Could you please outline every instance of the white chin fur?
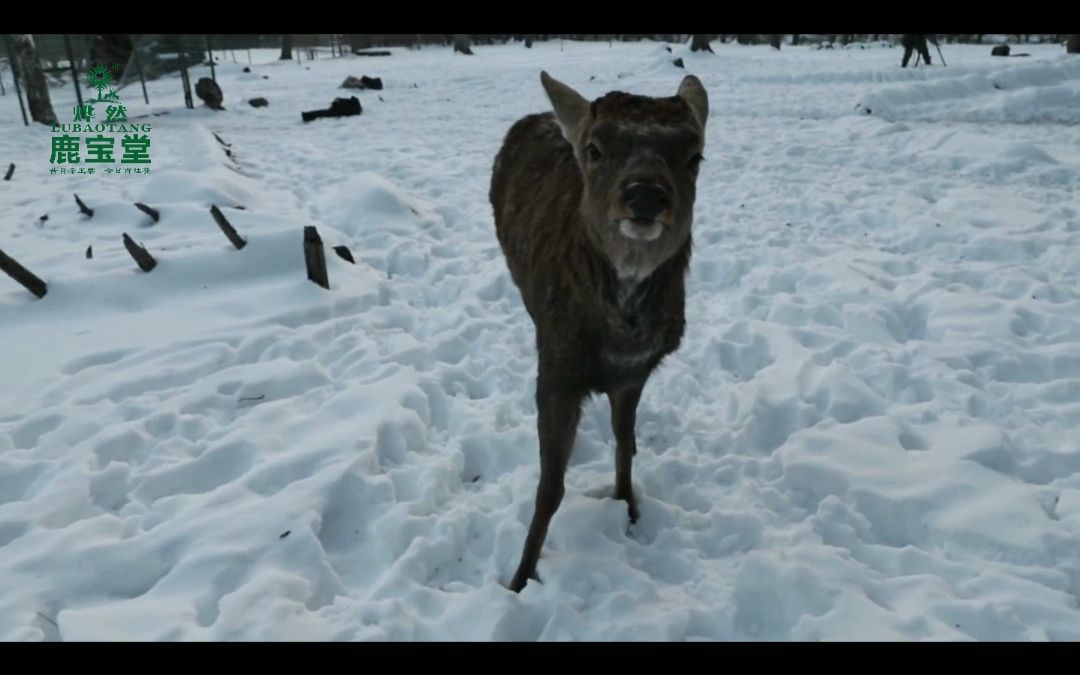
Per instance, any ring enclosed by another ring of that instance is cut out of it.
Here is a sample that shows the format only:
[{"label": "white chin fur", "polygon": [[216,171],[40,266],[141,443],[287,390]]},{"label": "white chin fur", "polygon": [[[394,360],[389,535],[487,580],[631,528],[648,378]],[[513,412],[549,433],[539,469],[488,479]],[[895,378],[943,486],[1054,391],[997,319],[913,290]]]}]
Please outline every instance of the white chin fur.
[{"label": "white chin fur", "polygon": [[663,230],[662,222],[654,221],[647,225],[640,225],[635,223],[629,219],[623,219],[619,221],[619,229],[622,235],[630,239],[640,241],[653,241],[660,237]]}]

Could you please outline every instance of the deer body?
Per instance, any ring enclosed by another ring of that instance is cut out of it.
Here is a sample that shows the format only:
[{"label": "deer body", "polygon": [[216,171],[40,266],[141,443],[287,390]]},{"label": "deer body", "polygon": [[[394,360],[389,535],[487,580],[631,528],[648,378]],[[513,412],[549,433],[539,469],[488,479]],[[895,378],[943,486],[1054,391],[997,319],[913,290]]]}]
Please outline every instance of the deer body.
[{"label": "deer body", "polygon": [[684,279],[691,253],[691,228],[697,170],[703,144],[708,101],[698,78],[687,76],[674,97],[653,98],[613,92],[591,103],[543,72],[541,79],[556,112],[526,116],[512,126],[494,164],[490,195],[494,211],[497,236],[511,274],[535,326],[538,355],[537,400],[541,471],[534,515],[511,589],[518,592],[534,574],[549,524],[562,499],[564,478],[585,397],[596,392],[608,395],[616,444],[616,498],[626,501],[632,523],[639,515],[631,484],[631,467],[636,448],[634,429],[638,402],[648,377],[664,357],[678,348],[684,332]]}]

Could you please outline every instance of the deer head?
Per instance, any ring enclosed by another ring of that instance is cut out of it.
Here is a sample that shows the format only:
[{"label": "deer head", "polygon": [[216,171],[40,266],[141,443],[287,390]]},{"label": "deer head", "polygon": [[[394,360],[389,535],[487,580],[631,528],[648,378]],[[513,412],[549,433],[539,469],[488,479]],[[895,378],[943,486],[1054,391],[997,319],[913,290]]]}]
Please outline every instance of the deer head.
[{"label": "deer head", "polygon": [[578,212],[592,246],[607,257],[622,280],[642,281],[685,245],[690,238],[698,172],[704,145],[708,104],[707,95],[698,77],[686,75],[675,96],[658,98],[614,92],[590,102],[573,89],[542,72],[541,81],[551,101],[562,134],[572,147],[585,185]]}]

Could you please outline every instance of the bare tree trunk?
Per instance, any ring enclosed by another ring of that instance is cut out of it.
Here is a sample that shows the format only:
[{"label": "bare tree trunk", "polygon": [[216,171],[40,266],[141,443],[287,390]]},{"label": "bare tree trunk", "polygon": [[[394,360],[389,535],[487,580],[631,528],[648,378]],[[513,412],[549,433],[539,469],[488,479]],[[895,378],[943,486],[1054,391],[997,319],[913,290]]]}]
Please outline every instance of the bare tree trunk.
[{"label": "bare tree trunk", "polygon": [[53,110],[46,79],[40,63],[36,47],[31,34],[12,34],[11,36],[26,92],[32,119],[37,122],[51,126],[57,124],[58,120]]},{"label": "bare tree trunk", "polygon": [[454,52],[459,52],[466,55],[472,55],[473,53],[470,48],[470,41],[468,35],[460,34],[453,35],[453,48]]},{"label": "bare tree trunk", "polygon": [[1066,52],[1072,54],[1080,53],[1080,34],[1069,34],[1066,44]]},{"label": "bare tree trunk", "polygon": [[100,34],[95,36],[91,48],[91,62],[110,66],[116,63],[120,68],[112,74],[116,81],[120,81],[127,66],[134,48],[133,42],[129,34]]},{"label": "bare tree trunk", "polygon": [[713,53],[709,42],[715,37],[710,34],[696,34],[692,35],[690,48],[692,52],[704,51]]},{"label": "bare tree trunk", "polygon": [[289,34],[284,34],[282,37],[281,53],[280,60],[292,60],[293,35]]}]

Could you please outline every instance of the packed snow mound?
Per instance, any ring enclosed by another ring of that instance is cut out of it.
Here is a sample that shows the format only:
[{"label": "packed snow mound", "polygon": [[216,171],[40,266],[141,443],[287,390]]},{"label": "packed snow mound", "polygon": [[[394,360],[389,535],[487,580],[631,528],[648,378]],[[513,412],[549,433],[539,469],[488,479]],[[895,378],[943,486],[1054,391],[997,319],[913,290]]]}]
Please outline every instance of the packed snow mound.
[{"label": "packed snow mound", "polygon": [[891,121],[902,120],[1029,124],[1050,123],[1073,125],[1080,123],[1080,60],[1063,56],[1060,60],[1048,62],[1037,61],[972,72],[961,69],[937,72],[934,78],[884,86],[871,90],[859,98],[855,107],[860,113],[876,115]]}]

